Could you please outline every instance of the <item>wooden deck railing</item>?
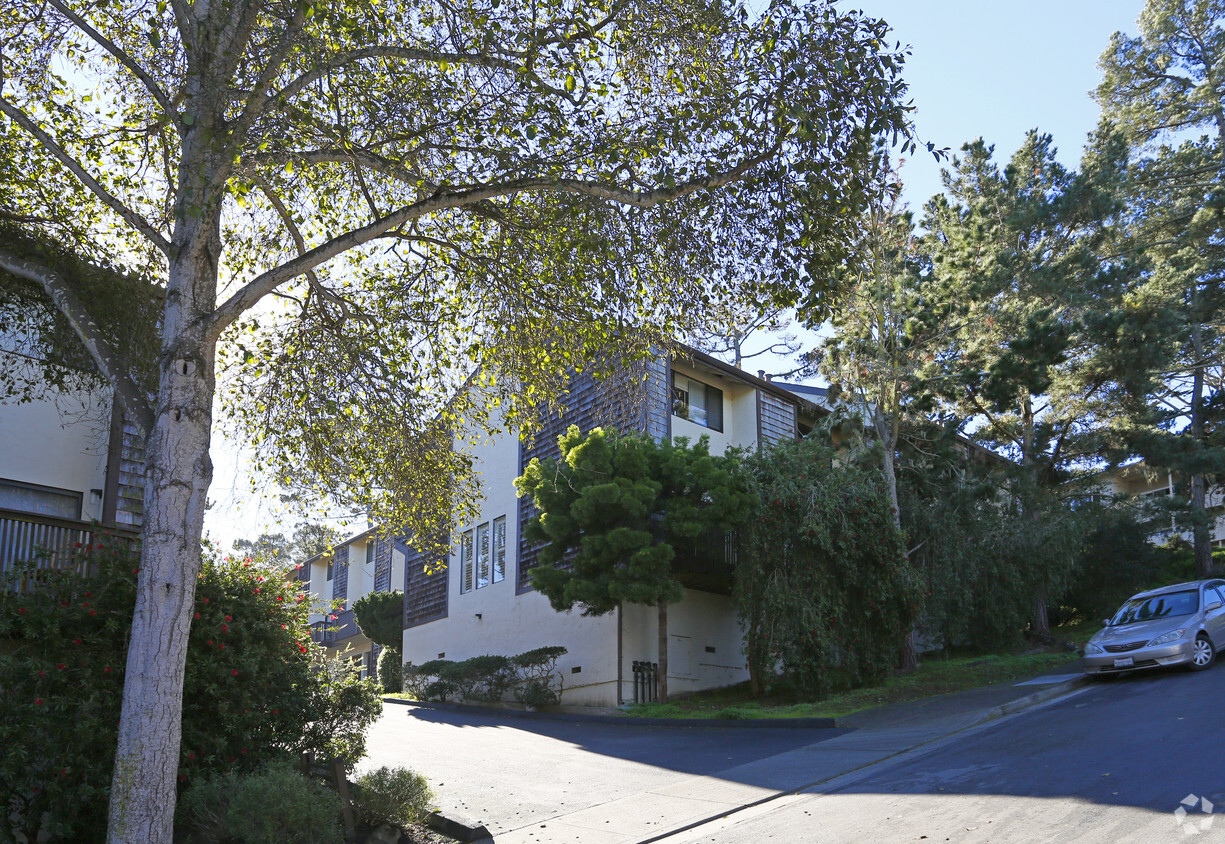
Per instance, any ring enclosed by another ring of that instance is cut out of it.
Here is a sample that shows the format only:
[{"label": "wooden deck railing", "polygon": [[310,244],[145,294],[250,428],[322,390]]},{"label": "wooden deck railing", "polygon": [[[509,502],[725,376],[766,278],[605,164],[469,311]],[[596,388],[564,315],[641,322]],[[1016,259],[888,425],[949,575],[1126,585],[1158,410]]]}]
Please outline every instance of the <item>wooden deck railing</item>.
[{"label": "wooden deck railing", "polygon": [[[0,509],[0,572],[7,573],[22,564],[30,564],[39,569],[72,569],[84,574],[89,574],[90,558],[84,551],[91,545],[119,543],[127,545],[137,542],[140,536],[135,531],[119,528],[104,528],[96,524],[4,509]],[[35,578],[30,577],[9,585],[20,592],[33,587]]]}]

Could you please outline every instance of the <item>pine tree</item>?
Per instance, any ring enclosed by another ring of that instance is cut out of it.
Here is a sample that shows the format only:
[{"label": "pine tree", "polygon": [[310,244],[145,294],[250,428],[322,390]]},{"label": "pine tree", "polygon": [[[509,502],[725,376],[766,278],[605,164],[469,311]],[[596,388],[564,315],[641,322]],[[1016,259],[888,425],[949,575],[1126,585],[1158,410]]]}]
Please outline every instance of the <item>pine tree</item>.
[{"label": "pine tree", "polygon": [[1139,34],[1132,38],[1117,32],[1099,62],[1105,74],[1096,94],[1105,116],[1115,122],[1135,147],[1138,160],[1129,181],[1133,247],[1148,260],[1144,286],[1132,297],[1133,315],[1126,332],[1148,348],[1147,359],[1127,377],[1117,451],[1139,453],[1151,464],[1188,479],[1185,500],[1194,542],[1197,573],[1206,578],[1211,567],[1209,487],[1225,473],[1223,370],[1225,366],[1225,324],[1221,317],[1223,303],[1225,180],[1221,175],[1225,154],[1225,30],[1225,4],[1219,0],[1149,0],[1138,20]]},{"label": "pine tree", "polygon": [[[1102,260],[1118,210],[1117,189],[1125,159],[1123,145],[1107,131],[1093,135],[1080,172],[1069,171],[1057,162],[1051,136],[1032,131],[1003,170],[992,161],[993,149],[980,140],[963,147],[963,155],[944,176],[946,194],[932,199],[926,207],[926,247],[933,265],[932,301],[947,312],[955,327],[922,371],[943,409],[978,442],[1013,460],[1018,468],[1013,484],[1023,518],[1037,521],[1043,508],[1043,493],[1065,480],[1068,467],[1097,454],[1094,407],[1104,387],[1096,350],[1102,313],[1112,313],[1127,278],[1126,266]],[[1049,635],[1044,593],[1035,594],[1034,629],[1039,636]]]}]

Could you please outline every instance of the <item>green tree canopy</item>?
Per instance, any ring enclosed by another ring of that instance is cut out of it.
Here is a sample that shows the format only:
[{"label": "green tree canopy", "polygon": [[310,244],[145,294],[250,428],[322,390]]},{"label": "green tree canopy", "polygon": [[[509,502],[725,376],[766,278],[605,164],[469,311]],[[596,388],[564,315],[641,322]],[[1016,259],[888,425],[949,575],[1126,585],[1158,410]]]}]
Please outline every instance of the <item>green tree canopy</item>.
[{"label": "green tree canopy", "polygon": [[533,459],[515,483],[520,495],[530,496],[539,514],[528,522],[524,535],[531,541],[545,543],[539,553],[540,564],[530,570],[531,583],[560,612],[579,606],[584,615],[603,615],[626,603],[660,607],[660,699],[666,702],[666,606],[684,595],[673,565],[678,556],[695,553],[709,536],[720,536],[735,529],[745,518],[750,500],[737,479],[734,459],[710,455],[705,436],[692,446],[684,439],[660,444],[644,434],[616,434],[597,427],[585,436],[573,425],[559,439],[561,461]]},{"label": "green tree canopy", "polygon": [[233,549],[241,554],[256,557],[277,568],[286,569],[298,565],[322,553],[329,552],[345,538],[333,527],[302,521],[296,527],[291,537],[287,538],[283,533],[263,533],[254,539],[239,539],[234,541]]},{"label": "green tree canopy", "polygon": [[865,468],[811,436],[798,441],[784,441],[743,458],[742,471],[753,497],[749,520],[739,534],[735,595],[745,636],[745,650],[755,691],[783,684],[802,695],[820,695],[835,687],[859,685],[882,677],[894,667],[923,602],[919,578],[907,562],[902,535],[894,523],[878,468]]},{"label": "green tree canopy", "polygon": [[372,592],[355,601],[353,605],[354,618],[363,634],[373,642],[385,648],[400,652],[403,640],[404,594],[398,590],[387,592]]},{"label": "green tree canopy", "polygon": [[[467,501],[470,466],[452,431],[480,429],[488,402],[500,402],[509,421],[531,417],[542,397],[559,395],[565,373],[614,343],[627,359],[725,295],[793,302],[799,290],[818,308],[827,267],[847,254],[876,137],[907,132],[900,50],[889,48],[885,24],[829,3],[776,0],[754,13],[742,4],[663,0],[600,1],[580,7],[556,0],[478,0],[463,6],[426,1],[272,0],[15,0],[0,7],[0,111],[22,157],[5,192],[15,210],[92,256],[108,255],[165,282],[156,398],[145,400],[127,373],[98,354],[99,367],[149,433],[141,589],[136,603],[110,817],[113,840],[166,841],[170,836],[184,655],[211,471],[209,445],[220,355],[226,404],[244,424],[265,463],[284,480],[358,504],[394,530],[404,526],[423,541],[438,536]],[[24,262],[0,247],[0,266],[42,286],[80,336],[91,320],[86,302],[72,304],[56,268]],[[485,391],[456,391],[475,366]]]},{"label": "green tree canopy", "polygon": [[1136,37],[1116,33],[1099,61],[1104,77],[1096,93],[1104,113],[1132,142],[1137,160],[1129,186],[1131,248],[1143,256],[1147,264],[1143,282],[1130,298],[1128,319],[1119,325],[1125,342],[1144,344],[1148,358],[1121,380],[1118,437],[1111,444],[1120,457],[1140,453],[1151,465],[1170,470],[1187,479],[1180,491],[1194,537],[1197,571],[1205,578],[1211,565],[1210,528],[1213,518],[1207,511],[1207,490],[1225,476],[1225,319],[1225,238],[1225,86],[1225,4],[1217,0],[1149,0],[1140,15]]}]

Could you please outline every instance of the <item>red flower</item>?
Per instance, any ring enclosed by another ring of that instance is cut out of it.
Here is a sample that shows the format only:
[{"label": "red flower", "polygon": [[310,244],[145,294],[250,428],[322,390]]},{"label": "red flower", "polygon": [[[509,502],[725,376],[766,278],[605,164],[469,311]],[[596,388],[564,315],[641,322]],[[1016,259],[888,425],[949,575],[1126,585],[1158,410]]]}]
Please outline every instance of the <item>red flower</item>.
[{"label": "red flower", "polygon": [[273,709],[272,712],[272,714],[279,714],[279,710],[277,709]]},{"label": "red flower", "polygon": [[226,646],[224,643],[222,643],[218,646],[219,650],[224,650]]},{"label": "red flower", "polygon": [[299,645],[300,652],[302,653],[306,653],[307,649],[305,645]]},{"label": "red flower", "polygon": [[197,620],[201,618],[201,614],[199,612],[195,612],[197,613],[194,613],[194,619],[198,619]]},{"label": "red flower", "polygon": [[225,617],[225,621],[228,622],[232,621],[232,617],[230,615],[226,615]]},{"label": "red flower", "polygon": [[111,667],[109,666],[104,666],[104,667],[103,671],[106,673],[110,673],[111,671]]},{"label": "red flower", "polygon": [[228,625],[223,624],[222,626],[221,624],[221,632],[225,633],[229,631]]},{"label": "red flower", "polygon": [[185,774],[180,774],[177,779],[181,782],[185,782],[187,778]]},{"label": "red flower", "polygon": [[197,754],[193,753],[189,753],[187,758],[189,759],[187,760],[195,760]]},{"label": "red flower", "polygon": [[202,601],[204,604],[208,604],[210,600],[210,599],[206,597],[202,599]]},{"label": "red flower", "polygon": [[40,669],[37,676],[41,677],[45,677],[46,675],[45,669],[44,671]]},{"label": "red flower", "polygon": [[26,614],[27,612],[26,608],[22,607],[18,609],[18,613],[21,614]]},{"label": "red flower", "polygon": [[132,574],[135,575],[139,573],[139,568],[133,568],[132,570]]},{"label": "red flower", "polygon": [[282,631],[283,630],[287,629],[287,626],[283,624],[281,626]]},{"label": "red flower", "polygon": [[238,676],[239,672],[237,669],[235,669],[231,671],[231,675],[234,676]]},{"label": "red flower", "polygon": [[255,588],[254,590],[254,594],[259,594],[261,590],[259,588]]},{"label": "red flower", "polygon": [[256,580],[258,581],[256,582],[263,582],[265,578],[262,576],[258,576]]},{"label": "red flower", "polygon": [[41,698],[36,698],[34,702],[35,706],[41,706],[44,702],[45,701]]},{"label": "red flower", "polygon": [[91,597],[92,592],[85,592],[84,595],[85,598]]},{"label": "red flower", "polygon": [[205,643],[209,646],[213,646],[214,644],[214,640],[210,639]]},{"label": "red flower", "polygon": [[245,755],[248,752],[246,748],[242,748],[240,752]]},{"label": "red flower", "polygon": [[96,616],[96,610],[91,609],[88,614],[91,616]]},{"label": "red flower", "polygon": [[73,640],[73,644],[80,645],[82,640],[78,638]]}]

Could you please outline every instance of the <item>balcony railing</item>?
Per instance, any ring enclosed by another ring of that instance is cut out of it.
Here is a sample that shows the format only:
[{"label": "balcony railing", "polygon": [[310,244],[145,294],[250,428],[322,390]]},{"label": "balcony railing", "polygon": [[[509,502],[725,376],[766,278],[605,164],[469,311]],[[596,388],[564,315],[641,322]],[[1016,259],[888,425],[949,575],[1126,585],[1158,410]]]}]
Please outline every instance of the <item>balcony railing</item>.
[{"label": "balcony railing", "polygon": [[129,545],[139,542],[138,532],[119,528],[103,528],[96,524],[4,509],[0,509],[0,573],[7,573],[25,563],[36,569],[9,586],[17,591],[27,591],[36,585],[37,570],[54,569],[74,570],[82,574],[91,574],[91,559],[85,550],[100,543],[106,545],[117,543]]},{"label": "balcony railing", "polygon": [[329,619],[314,623],[312,633],[312,638],[316,643],[326,646],[332,646],[361,633],[360,629],[356,623],[353,611],[349,609],[338,613],[336,620]]}]

